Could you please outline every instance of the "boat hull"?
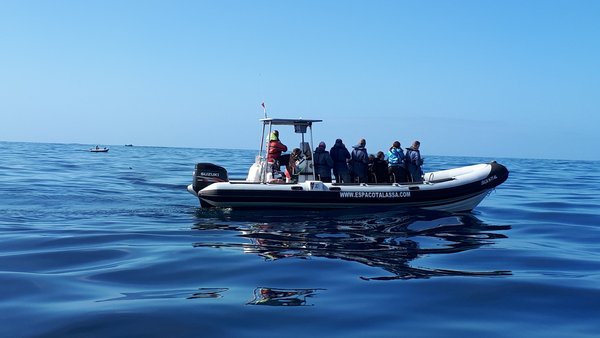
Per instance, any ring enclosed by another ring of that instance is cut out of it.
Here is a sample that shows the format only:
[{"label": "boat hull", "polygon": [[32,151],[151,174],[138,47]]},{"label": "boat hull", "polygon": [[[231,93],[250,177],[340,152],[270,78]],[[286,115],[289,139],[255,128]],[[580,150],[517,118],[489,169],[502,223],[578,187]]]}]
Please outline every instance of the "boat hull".
[{"label": "boat hull", "polygon": [[488,164],[483,164],[424,174],[426,181],[417,183],[397,184],[335,184],[310,181],[297,184],[284,184],[254,183],[241,181],[223,182],[210,185],[199,191],[194,191],[191,185],[187,189],[199,198],[202,205],[223,208],[282,208],[323,209],[378,207],[409,209],[422,209],[453,212],[472,210],[497,186],[504,182],[508,176],[508,170],[500,164],[493,162]]}]

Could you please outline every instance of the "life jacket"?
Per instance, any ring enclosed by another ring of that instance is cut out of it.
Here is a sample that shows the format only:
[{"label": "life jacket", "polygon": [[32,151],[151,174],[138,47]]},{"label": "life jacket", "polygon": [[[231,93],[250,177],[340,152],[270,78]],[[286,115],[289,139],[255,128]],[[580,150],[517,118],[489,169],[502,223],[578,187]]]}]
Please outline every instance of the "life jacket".
[{"label": "life jacket", "polygon": [[[406,152],[404,162],[405,160],[406,168],[409,168],[409,166],[414,166],[419,167],[422,165],[422,161],[420,155],[420,151],[410,148],[406,148]],[[412,157],[412,152],[416,152],[417,154],[416,162],[413,162]]]},{"label": "life jacket", "polygon": [[280,157],[282,152],[286,152],[288,148],[278,140],[270,140],[269,143],[268,155],[267,158],[268,162],[272,162]]},{"label": "life jacket", "polygon": [[405,164],[406,157],[403,152],[402,149],[396,148],[391,148],[388,152],[388,161],[390,166],[404,166]]}]

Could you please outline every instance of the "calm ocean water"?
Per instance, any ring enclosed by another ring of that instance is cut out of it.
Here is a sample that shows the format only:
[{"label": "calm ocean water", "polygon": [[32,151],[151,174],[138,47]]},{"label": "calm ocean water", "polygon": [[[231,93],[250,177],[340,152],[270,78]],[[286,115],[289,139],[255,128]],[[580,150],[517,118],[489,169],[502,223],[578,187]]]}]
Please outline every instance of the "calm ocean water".
[{"label": "calm ocean water", "polygon": [[[112,146],[108,153],[90,153],[87,145],[0,142],[0,337],[317,337],[600,337],[600,162],[514,159],[496,159],[511,170],[510,178],[471,213],[452,214],[352,211],[266,212],[199,209],[199,201],[185,190],[196,162],[216,162],[228,168],[230,177],[243,177],[256,152],[226,150]],[[437,157],[427,157],[426,171],[494,160],[490,158]]]}]

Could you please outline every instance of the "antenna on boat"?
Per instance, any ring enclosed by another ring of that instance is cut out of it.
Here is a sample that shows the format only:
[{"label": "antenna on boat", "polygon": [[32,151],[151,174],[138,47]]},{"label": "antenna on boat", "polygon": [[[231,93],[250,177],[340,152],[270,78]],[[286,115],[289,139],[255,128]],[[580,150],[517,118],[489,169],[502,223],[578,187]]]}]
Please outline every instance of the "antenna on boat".
[{"label": "antenna on boat", "polygon": [[258,74],[259,80],[259,91],[261,96],[263,96],[263,99],[261,105],[263,109],[264,117],[266,120],[267,116],[267,115],[265,103],[265,96],[263,91],[262,80],[262,74],[260,73]]}]

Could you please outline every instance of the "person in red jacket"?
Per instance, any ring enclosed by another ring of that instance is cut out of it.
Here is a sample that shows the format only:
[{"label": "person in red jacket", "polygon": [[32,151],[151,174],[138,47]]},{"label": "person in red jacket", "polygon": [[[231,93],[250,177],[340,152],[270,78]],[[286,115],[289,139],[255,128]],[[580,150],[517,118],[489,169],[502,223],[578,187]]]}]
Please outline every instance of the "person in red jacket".
[{"label": "person in red jacket", "polygon": [[288,164],[284,161],[282,161],[281,156],[282,152],[286,152],[288,150],[287,146],[282,143],[279,139],[279,132],[275,129],[271,134],[269,139],[268,150],[267,161],[274,163],[274,169],[275,167],[279,168],[282,162]]}]

